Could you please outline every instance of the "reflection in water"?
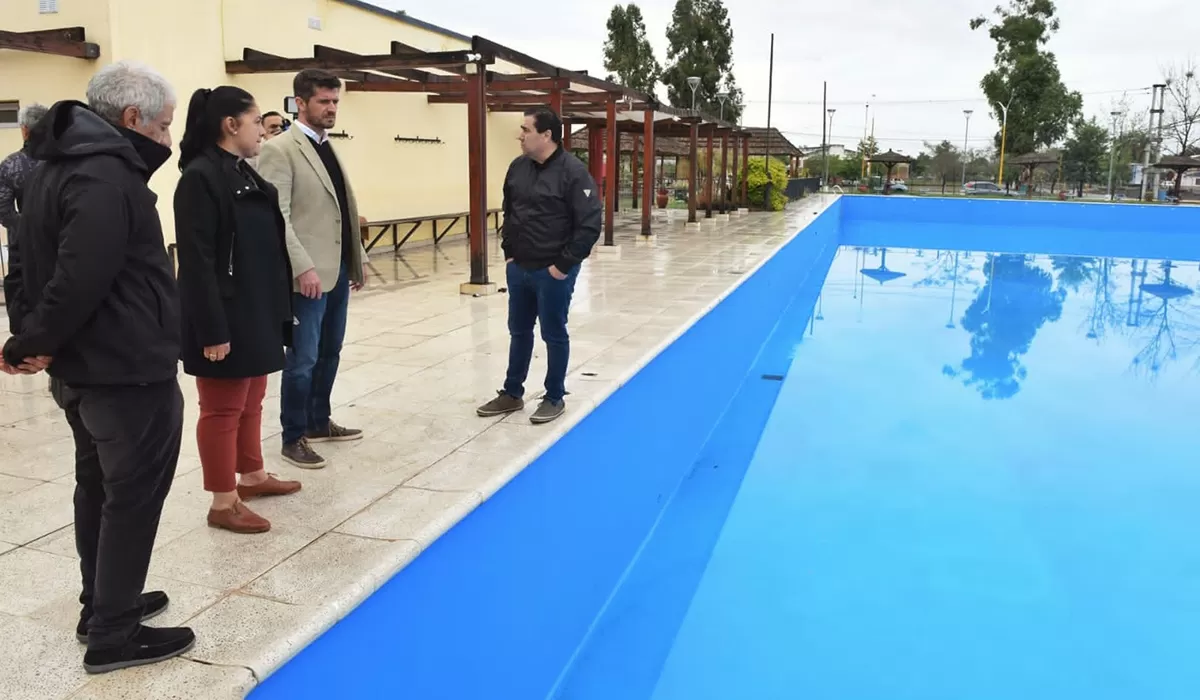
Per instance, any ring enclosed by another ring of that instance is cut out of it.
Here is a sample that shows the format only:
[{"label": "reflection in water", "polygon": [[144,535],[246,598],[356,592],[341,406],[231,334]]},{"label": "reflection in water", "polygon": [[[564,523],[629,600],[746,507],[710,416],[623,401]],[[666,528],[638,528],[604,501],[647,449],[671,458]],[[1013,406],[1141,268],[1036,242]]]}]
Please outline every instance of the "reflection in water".
[{"label": "reflection in water", "polygon": [[[1170,260],[1159,264],[1163,277],[1162,282],[1141,284],[1139,290],[1154,297],[1159,301],[1147,303],[1148,315],[1138,326],[1148,331],[1146,344],[1133,360],[1134,371],[1147,371],[1152,377],[1157,375],[1166,363],[1178,359],[1177,338],[1181,333],[1189,351],[1195,348],[1199,338],[1191,307],[1184,304],[1175,303],[1178,313],[1172,318],[1172,303],[1194,295],[1192,289],[1176,283],[1171,276],[1175,266]],[[1143,263],[1143,278],[1145,273],[1145,263]]]},{"label": "reflection in water", "polygon": [[[830,319],[837,325],[835,314],[848,309],[835,303],[837,289],[855,299],[855,322],[864,324],[864,309],[883,308],[885,299],[898,300],[917,290],[920,297],[944,299],[937,323],[955,334],[960,327],[969,334],[970,354],[959,362],[942,365],[942,373],[976,389],[985,400],[1015,397],[1028,375],[1025,359],[1040,329],[1065,317],[1076,323],[1079,335],[1100,347],[1115,343],[1129,358],[1129,371],[1152,381],[1173,364],[1190,371],[1200,371],[1200,276],[1194,263],[1053,255],[994,254],[940,249],[920,256],[915,249],[874,247],[846,247],[854,256],[833,267],[812,318],[825,319],[824,301],[831,302]],[[844,285],[852,273],[853,283]]]},{"label": "reflection in water", "polygon": [[1092,280],[1096,272],[1097,262],[1095,258],[1068,256],[1051,256],[1052,268],[1056,271],[1058,287],[1074,292],[1078,292],[1081,285],[1085,282]]},{"label": "reflection in water", "polygon": [[987,282],[962,317],[962,327],[971,334],[971,353],[958,368],[946,365],[942,371],[950,377],[961,377],[965,385],[976,387],[985,399],[1009,399],[1018,392],[1027,372],[1020,359],[1028,350],[1038,330],[1044,323],[1059,320],[1066,293],[1064,289],[1054,289],[1054,279],[1048,272],[1031,264],[1025,255],[992,255],[985,269]]}]

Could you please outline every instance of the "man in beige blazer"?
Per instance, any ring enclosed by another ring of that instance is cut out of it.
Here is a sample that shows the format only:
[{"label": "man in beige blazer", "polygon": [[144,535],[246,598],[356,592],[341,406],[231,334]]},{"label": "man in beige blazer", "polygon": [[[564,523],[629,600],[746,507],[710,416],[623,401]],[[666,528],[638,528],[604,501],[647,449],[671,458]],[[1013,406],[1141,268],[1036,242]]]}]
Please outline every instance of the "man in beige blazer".
[{"label": "man in beige blazer", "polygon": [[327,136],[336,121],[341,85],[339,78],[323,70],[306,70],[296,74],[293,85],[299,117],[290,129],[264,144],[257,167],[261,175],[278,188],[280,207],[285,221],[288,252],[294,275],[293,310],[296,322],[282,378],[281,415],[284,459],[298,467],[314,469],[325,467],[326,461],[311,447],[311,443],[362,439],[362,431],[341,426],[332,421],[330,399],[345,333],[350,289],[359,290],[365,285],[367,256],[358,233],[360,220],[354,194],[347,175]]}]

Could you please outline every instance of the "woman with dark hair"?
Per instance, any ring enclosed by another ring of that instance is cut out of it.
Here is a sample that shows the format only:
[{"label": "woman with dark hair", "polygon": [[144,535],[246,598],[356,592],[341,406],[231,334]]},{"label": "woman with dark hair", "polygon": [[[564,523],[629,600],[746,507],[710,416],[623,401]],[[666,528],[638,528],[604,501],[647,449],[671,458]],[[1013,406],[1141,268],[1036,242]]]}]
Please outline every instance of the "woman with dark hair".
[{"label": "woman with dark hair", "polygon": [[262,406],[269,374],[283,370],[285,346],[290,343],[292,316],[290,305],[292,272],[286,250],[284,221],[278,204],[277,191],[244,162],[258,155],[264,134],[259,110],[251,94],[234,86],[198,90],[191,98],[180,151],[181,176],[174,198],[179,286],[182,306],[184,371],[196,378],[201,413],[197,425],[197,440],[206,490],[214,494],[207,524],[239,533],[267,532],[271,524],[242,503],[255,497],[293,494],[301,488],[300,482],[281,480],[265,471],[261,448]]}]

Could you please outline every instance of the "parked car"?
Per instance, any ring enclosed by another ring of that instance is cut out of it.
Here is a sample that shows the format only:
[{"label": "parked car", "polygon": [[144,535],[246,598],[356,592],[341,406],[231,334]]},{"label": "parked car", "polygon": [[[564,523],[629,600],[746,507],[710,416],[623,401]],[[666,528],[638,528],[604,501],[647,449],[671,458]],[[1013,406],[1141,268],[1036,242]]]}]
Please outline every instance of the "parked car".
[{"label": "parked car", "polygon": [[[903,180],[893,180],[888,187],[888,191],[894,193],[901,193],[908,192],[909,189]],[[883,186],[881,185],[875,185],[875,192],[883,192]]]},{"label": "parked car", "polygon": [[1005,190],[993,182],[987,181],[974,181],[966,183],[963,187],[963,195],[1006,195],[1013,196],[1014,192]]}]

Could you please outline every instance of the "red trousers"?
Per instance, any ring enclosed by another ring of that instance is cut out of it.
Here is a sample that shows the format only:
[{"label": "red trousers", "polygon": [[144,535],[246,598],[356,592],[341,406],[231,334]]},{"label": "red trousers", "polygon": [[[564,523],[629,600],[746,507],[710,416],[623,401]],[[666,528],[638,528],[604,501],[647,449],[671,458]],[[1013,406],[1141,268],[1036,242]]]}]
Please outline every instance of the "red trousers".
[{"label": "red trousers", "polygon": [[264,469],[261,447],[262,404],[266,393],[267,376],[244,379],[219,379],[197,378],[200,408],[200,415],[197,425],[197,442],[203,473],[204,489],[217,494],[236,491],[236,474],[248,474]]}]

